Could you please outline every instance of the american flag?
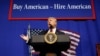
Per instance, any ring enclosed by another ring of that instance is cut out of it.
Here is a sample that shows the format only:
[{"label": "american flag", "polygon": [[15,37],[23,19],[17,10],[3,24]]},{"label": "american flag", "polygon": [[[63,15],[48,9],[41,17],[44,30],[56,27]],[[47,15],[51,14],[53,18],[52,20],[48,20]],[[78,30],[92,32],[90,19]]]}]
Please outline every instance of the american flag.
[{"label": "american flag", "polygon": [[[76,56],[76,49],[80,40],[80,35],[69,31],[63,30],[59,30],[62,32],[69,35],[71,41],[70,48],[68,50],[60,52],[64,55],[62,56]],[[32,35],[39,35],[40,32],[45,31],[44,29],[31,29],[30,31]],[[29,47],[29,50],[31,54],[33,53],[35,53],[34,47]],[[33,55],[31,55],[31,56],[32,56]]]},{"label": "american flag", "polygon": [[41,34],[41,32],[46,30],[42,29],[31,29],[31,31],[30,31],[32,35],[39,35],[40,32]]},{"label": "american flag", "polygon": [[61,32],[65,32],[64,33],[69,35],[71,41],[70,48],[67,50],[62,52],[62,54],[64,54],[66,56],[76,56],[76,49],[80,40],[80,35],[69,31],[64,30],[60,30]]}]

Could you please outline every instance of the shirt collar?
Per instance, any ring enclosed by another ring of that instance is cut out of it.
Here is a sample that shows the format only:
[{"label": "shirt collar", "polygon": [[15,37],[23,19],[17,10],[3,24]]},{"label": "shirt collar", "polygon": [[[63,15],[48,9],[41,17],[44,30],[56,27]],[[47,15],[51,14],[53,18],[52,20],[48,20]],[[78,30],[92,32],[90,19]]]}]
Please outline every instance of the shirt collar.
[{"label": "shirt collar", "polygon": [[[51,33],[56,33],[56,27],[52,29],[53,32]],[[50,28],[48,32],[49,34],[50,30]]]}]

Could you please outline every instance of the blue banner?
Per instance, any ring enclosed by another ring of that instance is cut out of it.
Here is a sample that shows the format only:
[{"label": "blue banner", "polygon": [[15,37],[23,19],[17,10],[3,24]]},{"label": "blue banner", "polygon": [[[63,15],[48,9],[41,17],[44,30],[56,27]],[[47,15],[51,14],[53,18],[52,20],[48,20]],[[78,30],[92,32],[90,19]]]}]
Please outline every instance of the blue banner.
[{"label": "blue banner", "polygon": [[33,20],[36,19],[34,20],[47,19],[49,17],[56,17],[58,19],[65,20],[70,19],[68,20],[73,19],[79,19],[77,20],[86,19],[95,19],[95,15],[94,6],[93,0],[11,0],[10,3],[9,18],[11,20],[31,20],[29,19]]}]

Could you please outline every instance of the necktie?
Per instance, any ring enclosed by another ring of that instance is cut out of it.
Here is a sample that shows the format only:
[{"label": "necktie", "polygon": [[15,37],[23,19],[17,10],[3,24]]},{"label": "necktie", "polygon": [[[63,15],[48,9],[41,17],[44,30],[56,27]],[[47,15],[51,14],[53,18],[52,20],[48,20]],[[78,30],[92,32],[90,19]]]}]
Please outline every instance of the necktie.
[{"label": "necktie", "polygon": [[52,32],[52,29],[50,29],[50,32]]}]

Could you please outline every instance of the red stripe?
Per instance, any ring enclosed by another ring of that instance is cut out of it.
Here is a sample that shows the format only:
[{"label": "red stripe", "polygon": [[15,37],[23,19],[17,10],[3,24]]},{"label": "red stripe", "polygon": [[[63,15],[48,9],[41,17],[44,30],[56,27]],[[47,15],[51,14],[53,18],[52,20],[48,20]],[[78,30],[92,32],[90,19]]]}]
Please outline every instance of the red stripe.
[{"label": "red stripe", "polygon": [[75,53],[67,52],[66,53],[73,55],[77,55]]},{"label": "red stripe", "polygon": [[70,50],[75,51],[75,49],[71,48],[67,49]]},{"label": "red stripe", "polygon": [[78,43],[79,43],[79,42],[73,39],[71,39],[71,43],[73,40],[73,42]]},{"label": "red stripe", "polygon": [[73,35],[68,34],[70,35],[69,36],[75,37],[75,38],[79,39],[81,38]]},{"label": "red stripe", "polygon": [[76,45],[72,43],[69,45],[77,47],[77,45]]}]

